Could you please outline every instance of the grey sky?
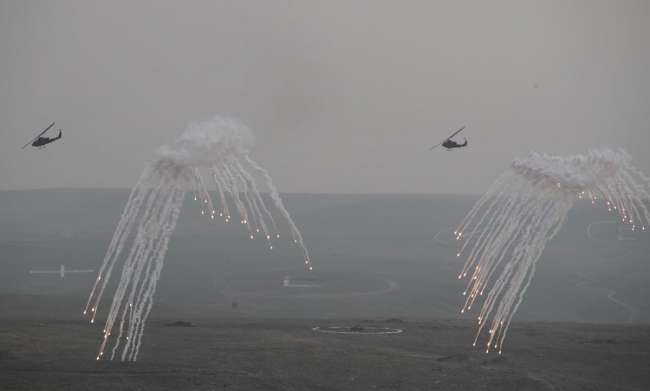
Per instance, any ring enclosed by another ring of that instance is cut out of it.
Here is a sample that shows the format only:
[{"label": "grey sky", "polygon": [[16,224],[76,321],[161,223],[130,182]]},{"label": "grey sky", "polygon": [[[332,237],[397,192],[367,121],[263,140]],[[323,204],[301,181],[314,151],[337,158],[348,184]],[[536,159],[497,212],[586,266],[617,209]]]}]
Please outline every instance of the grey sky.
[{"label": "grey sky", "polygon": [[[157,146],[174,142],[188,123],[220,115],[238,118],[252,129],[257,139],[250,155],[270,172],[280,192],[356,193],[483,193],[516,157],[533,151],[563,156],[585,153],[596,146],[623,147],[633,155],[633,164],[650,176],[650,1],[638,1],[166,1],[0,1],[0,190],[63,187],[132,187]],[[52,136],[62,127],[64,139],[42,150],[21,147],[55,120]],[[467,136],[470,147],[452,152],[428,149],[464,125],[459,142]]]}]

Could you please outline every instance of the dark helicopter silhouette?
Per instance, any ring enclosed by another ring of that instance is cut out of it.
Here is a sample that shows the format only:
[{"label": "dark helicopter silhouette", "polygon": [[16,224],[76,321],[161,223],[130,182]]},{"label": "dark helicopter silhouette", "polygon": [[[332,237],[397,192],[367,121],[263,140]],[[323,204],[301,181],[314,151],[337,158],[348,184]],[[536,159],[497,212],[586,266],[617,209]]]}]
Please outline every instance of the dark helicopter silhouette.
[{"label": "dark helicopter silhouette", "polygon": [[450,139],[453,137],[465,128],[466,127],[463,127],[442,142],[436,145],[429,150],[431,150],[435,148],[440,145],[444,146],[449,151],[450,151],[454,148],[458,148],[465,147],[468,145],[466,138],[464,144],[460,144]]},{"label": "dark helicopter silhouette", "polygon": [[53,142],[63,137],[60,129],[59,131],[59,135],[58,136],[53,138],[45,137],[40,137],[47,131],[55,124],[53,123],[34,139],[21,148],[22,149],[31,144],[32,146],[37,147],[44,148],[45,145]]}]

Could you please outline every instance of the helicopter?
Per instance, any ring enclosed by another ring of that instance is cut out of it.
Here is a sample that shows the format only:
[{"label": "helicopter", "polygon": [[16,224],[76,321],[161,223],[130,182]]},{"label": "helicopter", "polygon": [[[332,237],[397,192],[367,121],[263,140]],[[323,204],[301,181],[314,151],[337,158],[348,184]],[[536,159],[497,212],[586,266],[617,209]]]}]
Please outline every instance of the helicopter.
[{"label": "helicopter", "polygon": [[435,148],[440,145],[441,145],[446,148],[449,152],[450,151],[454,148],[458,148],[465,147],[468,145],[467,140],[462,144],[460,144],[450,139],[453,137],[465,128],[466,127],[462,127],[462,128],[453,134],[442,142],[436,145],[429,150],[431,150]]},{"label": "helicopter", "polygon": [[62,138],[61,128],[59,131],[59,135],[58,136],[53,138],[45,137],[41,137],[44,133],[48,131],[55,123],[53,123],[48,127],[44,130],[44,131],[31,141],[21,148],[22,150],[30,144],[35,147],[39,147],[39,149],[43,148],[48,144],[53,142],[61,138]]}]

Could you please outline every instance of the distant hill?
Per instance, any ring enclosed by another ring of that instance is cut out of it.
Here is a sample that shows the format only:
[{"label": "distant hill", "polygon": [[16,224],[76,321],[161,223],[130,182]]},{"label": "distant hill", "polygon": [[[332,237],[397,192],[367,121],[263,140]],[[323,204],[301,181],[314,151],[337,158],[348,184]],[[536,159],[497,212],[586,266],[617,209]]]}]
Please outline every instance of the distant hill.
[{"label": "distant hill", "polygon": [[[75,238],[98,238],[112,235],[130,194],[130,189],[82,189],[62,188],[30,190],[0,191],[0,240],[21,240]],[[390,231],[396,228],[414,230],[429,227],[439,219],[460,221],[479,197],[476,196],[422,195],[348,195],[316,194],[281,194],[284,203],[292,217],[305,220],[304,224],[313,224],[318,231],[356,232],[369,231]],[[188,192],[179,221],[178,232],[195,232],[211,222],[199,213],[200,208]],[[279,217],[268,194],[262,194],[270,210]],[[211,193],[213,201],[217,206],[219,199],[215,191]],[[229,205],[232,211],[237,210],[233,205]],[[433,207],[442,203],[445,207]]]}]

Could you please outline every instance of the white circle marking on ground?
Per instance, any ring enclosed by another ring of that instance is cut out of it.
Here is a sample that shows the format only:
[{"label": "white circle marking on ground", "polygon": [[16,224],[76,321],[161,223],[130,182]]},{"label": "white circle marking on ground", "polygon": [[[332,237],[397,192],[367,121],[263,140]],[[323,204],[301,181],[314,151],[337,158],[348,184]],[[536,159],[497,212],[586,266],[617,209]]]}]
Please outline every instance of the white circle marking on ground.
[{"label": "white circle marking on ground", "polygon": [[[404,331],[399,329],[384,328],[366,327],[362,330],[382,330],[384,331],[366,332],[362,332],[352,331],[349,326],[335,326],[326,328],[316,327],[312,329],[315,331],[324,332],[328,333],[351,334],[379,335],[384,334],[394,334],[401,333]],[[339,331],[339,329],[347,330],[345,331]]]},{"label": "white circle marking on ground", "polygon": [[643,244],[636,241],[636,240],[632,241],[620,240],[620,235],[618,240],[604,240],[593,237],[590,232],[591,227],[598,224],[616,224],[620,227],[621,224],[627,225],[631,225],[625,222],[616,220],[618,221],[600,221],[592,223],[587,226],[587,234],[589,238],[595,241],[612,244],[623,244],[627,245],[636,244]]}]

